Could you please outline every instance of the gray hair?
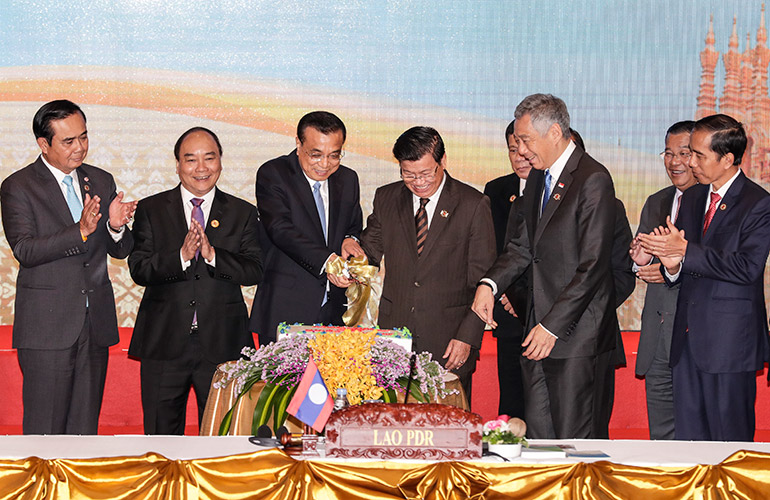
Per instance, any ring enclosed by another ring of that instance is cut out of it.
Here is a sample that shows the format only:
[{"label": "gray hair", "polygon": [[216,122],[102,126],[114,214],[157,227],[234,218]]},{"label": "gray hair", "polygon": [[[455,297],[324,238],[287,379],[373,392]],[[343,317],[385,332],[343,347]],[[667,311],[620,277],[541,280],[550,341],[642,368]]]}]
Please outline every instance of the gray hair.
[{"label": "gray hair", "polygon": [[561,127],[562,137],[568,140],[571,138],[570,131],[570,118],[566,105],[563,100],[550,94],[532,94],[523,99],[518,105],[515,111],[514,116],[517,121],[526,115],[530,115],[533,126],[541,136],[545,135],[550,127],[555,123]]}]

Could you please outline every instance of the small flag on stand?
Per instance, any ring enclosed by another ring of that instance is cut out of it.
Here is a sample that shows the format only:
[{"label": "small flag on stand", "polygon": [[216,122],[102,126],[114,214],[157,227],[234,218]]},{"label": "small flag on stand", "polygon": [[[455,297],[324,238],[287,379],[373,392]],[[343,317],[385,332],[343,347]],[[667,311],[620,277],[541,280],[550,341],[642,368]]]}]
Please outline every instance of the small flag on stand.
[{"label": "small flag on stand", "polygon": [[311,427],[318,432],[322,431],[333,409],[333,400],[311,355],[306,368],[297,388],[296,392],[287,408],[287,412]]}]

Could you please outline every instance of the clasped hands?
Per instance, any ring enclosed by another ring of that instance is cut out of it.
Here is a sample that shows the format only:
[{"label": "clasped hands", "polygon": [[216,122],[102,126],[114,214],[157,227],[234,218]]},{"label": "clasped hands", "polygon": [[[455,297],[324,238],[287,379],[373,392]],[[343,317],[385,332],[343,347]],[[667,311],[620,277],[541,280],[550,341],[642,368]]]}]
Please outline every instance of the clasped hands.
[{"label": "clasped hands", "polygon": [[[110,204],[109,209],[109,218],[108,222],[112,230],[116,232],[132,219],[138,202],[136,201],[123,202],[124,193],[120,191]],[[85,238],[92,234],[98,228],[98,223],[102,216],[100,212],[100,196],[91,197],[90,194],[86,194],[79,224],[81,235]]]},{"label": "clasped hands", "polygon": [[630,246],[629,254],[634,262],[641,267],[637,276],[649,283],[660,283],[664,281],[656,264],[649,265],[653,255],[658,258],[669,274],[675,274],[679,272],[681,263],[686,252],[688,242],[685,237],[685,230],[680,230],[672,223],[671,218],[666,217],[666,226],[659,226],[648,234],[641,233],[635,237]]},{"label": "clasped hands", "polygon": [[215,255],[214,247],[210,243],[206,235],[203,227],[196,220],[192,219],[190,223],[190,227],[185,237],[181,250],[181,256],[185,262],[192,260],[195,256],[196,251],[200,250],[200,255],[207,261],[211,261]]},{"label": "clasped hands", "polygon": [[[357,257],[364,256],[365,253],[358,242],[352,238],[345,238],[341,246],[342,259],[346,260],[351,257]],[[336,286],[342,288],[346,288],[352,284],[354,279],[329,273],[327,273],[327,277],[330,282]],[[329,262],[335,259],[337,255],[333,253],[329,259]]]}]

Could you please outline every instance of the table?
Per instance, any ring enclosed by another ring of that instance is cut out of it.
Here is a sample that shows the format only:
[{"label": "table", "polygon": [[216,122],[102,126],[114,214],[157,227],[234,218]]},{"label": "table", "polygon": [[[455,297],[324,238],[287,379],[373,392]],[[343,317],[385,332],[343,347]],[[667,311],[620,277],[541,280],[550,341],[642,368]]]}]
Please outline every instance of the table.
[{"label": "table", "polygon": [[[610,454],[610,460],[559,459],[502,463],[489,458],[474,462],[356,461],[325,459],[298,461],[278,450],[254,447],[246,437],[90,436],[0,436],[0,499],[23,498],[156,498],[161,499],[218,498],[316,499],[465,498],[483,494],[485,499],[508,498],[642,498],[649,500],[661,498],[732,498],[763,498],[770,489],[770,443],[734,443],[566,440],[557,443],[574,445],[578,450],[598,449]],[[549,444],[553,441],[532,441],[537,444]]]},{"label": "table", "polygon": [[[223,418],[233,405],[237,397],[232,382],[222,389],[218,389],[213,386],[226,376],[218,369],[213,378],[200,429],[200,436],[217,436]],[[229,435],[244,435],[249,436],[255,434],[251,429],[254,410],[260,394],[265,385],[265,382],[258,382],[252,388],[249,393],[240,399],[233,416]],[[455,390],[456,392],[438,400],[439,403],[455,406],[468,411],[469,406],[461,384],[457,376],[448,372],[445,381],[447,391]],[[302,432],[302,424],[292,416],[288,416],[286,426],[290,432]],[[270,415],[267,425],[272,428],[273,416]],[[399,402],[403,402],[403,395],[399,394]]]}]

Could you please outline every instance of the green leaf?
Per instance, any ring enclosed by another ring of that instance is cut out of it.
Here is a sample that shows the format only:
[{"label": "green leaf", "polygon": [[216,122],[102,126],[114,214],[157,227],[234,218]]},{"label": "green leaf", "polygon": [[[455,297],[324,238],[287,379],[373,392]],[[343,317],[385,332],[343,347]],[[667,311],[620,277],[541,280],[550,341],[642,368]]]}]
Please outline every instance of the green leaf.
[{"label": "green leaf", "polygon": [[[410,388],[410,394],[409,399],[422,403],[430,402],[430,398],[420,390],[419,386],[419,382],[413,379]],[[406,385],[408,381],[407,377],[401,377],[395,381],[406,391]]]},{"label": "green leaf", "polygon": [[277,392],[283,387],[278,384],[295,375],[293,374],[286,374],[275,379],[271,382],[266,383],[260,394],[255,407],[252,422],[252,434],[256,436],[258,428],[266,423],[273,410],[276,399]]},{"label": "green leaf", "polygon": [[280,392],[277,395],[276,402],[274,406],[275,408],[273,422],[273,427],[274,435],[277,435],[278,428],[284,424],[287,417],[287,413],[286,410],[293,396],[296,393],[297,385],[291,388],[282,387]]}]

